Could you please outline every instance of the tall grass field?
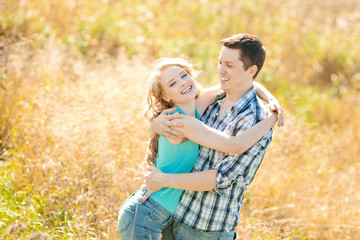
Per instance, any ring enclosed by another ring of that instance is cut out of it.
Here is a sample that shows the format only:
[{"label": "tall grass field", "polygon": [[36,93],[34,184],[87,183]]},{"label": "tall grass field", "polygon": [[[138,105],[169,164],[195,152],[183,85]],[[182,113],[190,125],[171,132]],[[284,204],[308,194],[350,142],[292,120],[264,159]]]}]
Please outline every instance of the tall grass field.
[{"label": "tall grass field", "polygon": [[216,70],[221,39],[243,31],[261,37],[267,51],[267,58],[263,69],[257,79],[276,96],[285,111],[285,126],[274,130],[273,139],[254,181],[245,194],[240,222],[236,230],[239,239],[294,239],[341,240],[360,239],[360,4],[354,0],[285,1],[255,0],[251,1],[231,0],[183,0],[0,0],[0,239],[119,239],[117,228],[117,214],[122,202],[142,184],[147,165],[144,156],[148,141],[148,125],[143,116],[146,106],[145,98],[147,93],[146,79],[150,72],[152,62],[161,57],[186,57],[202,72],[197,80],[205,87],[219,83]]}]

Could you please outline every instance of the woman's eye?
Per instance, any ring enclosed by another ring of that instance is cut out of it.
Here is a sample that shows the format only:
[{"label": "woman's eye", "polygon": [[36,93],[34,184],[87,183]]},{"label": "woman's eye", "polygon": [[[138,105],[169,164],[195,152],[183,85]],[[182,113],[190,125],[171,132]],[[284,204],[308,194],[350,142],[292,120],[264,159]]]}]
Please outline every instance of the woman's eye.
[{"label": "woman's eye", "polygon": [[174,86],[176,83],[177,82],[172,82],[170,85],[170,87]]},{"label": "woman's eye", "polygon": [[181,78],[185,78],[187,75],[188,74],[184,74],[184,76],[183,74]]}]

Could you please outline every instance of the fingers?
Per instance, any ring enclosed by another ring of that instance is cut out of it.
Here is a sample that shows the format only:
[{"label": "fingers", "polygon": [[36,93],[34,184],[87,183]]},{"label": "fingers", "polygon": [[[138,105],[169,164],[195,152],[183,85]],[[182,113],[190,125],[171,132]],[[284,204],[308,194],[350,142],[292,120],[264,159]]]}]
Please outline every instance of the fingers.
[{"label": "fingers", "polygon": [[182,119],[184,117],[183,114],[181,114],[177,112],[176,113],[168,115],[169,120],[178,119]]},{"label": "fingers", "polygon": [[273,100],[269,102],[269,106],[270,110],[276,113],[277,113],[278,117],[277,125],[278,127],[282,127],[284,124],[284,114],[282,109],[280,105],[277,101]]},{"label": "fingers", "polygon": [[179,122],[181,121],[173,120],[168,120],[170,121],[166,121],[166,123],[168,126],[169,127],[182,127],[184,126],[183,123]]},{"label": "fingers", "polygon": [[270,102],[269,105],[271,111],[276,111],[277,107],[273,102]]},{"label": "fingers", "polygon": [[282,109],[280,107],[278,110],[278,117],[277,126],[280,127],[284,126],[284,113]]},{"label": "fingers", "polygon": [[178,107],[175,107],[171,108],[163,110],[161,114],[163,115],[167,115],[172,112],[174,112],[177,108]]},{"label": "fingers", "polygon": [[284,118],[282,114],[281,116],[279,115],[277,123],[277,126],[280,127],[284,126]]},{"label": "fingers", "polygon": [[150,190],[149,190],[145,195],[142,200],[142,202],[145,202],[150,196],[153,192]]},{"label": "fingers", "polygon": [[170,138],[177,140],[181,138],[183,135],[184,134],[180,132],[172,129],[171,129],[167,131],[166,131],[164,135],[165,137]]}]

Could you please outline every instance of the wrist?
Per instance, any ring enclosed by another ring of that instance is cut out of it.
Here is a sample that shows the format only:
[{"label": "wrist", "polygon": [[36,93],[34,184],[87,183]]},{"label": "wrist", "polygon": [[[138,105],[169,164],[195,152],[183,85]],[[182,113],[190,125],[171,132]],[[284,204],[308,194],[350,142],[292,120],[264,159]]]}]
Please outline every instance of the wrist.
[{"label": "wrist", "polygon": [[271,102],[275,102],[277,105],[278,102],[276,98],[274,97],[269,97],[269,104]]},{"label": "wrist", "polygon": [[275,125],[278,119],[278,114],[276,112],[272,112],[271,116],[270,116],[273,122],[273,125]]},{"label": "wrist", "polygon": [[170,187],[169,184],[169,176],[170,174],[165,173],[161,173],[159,177],[160,181],[161,181],[162,187]]}]

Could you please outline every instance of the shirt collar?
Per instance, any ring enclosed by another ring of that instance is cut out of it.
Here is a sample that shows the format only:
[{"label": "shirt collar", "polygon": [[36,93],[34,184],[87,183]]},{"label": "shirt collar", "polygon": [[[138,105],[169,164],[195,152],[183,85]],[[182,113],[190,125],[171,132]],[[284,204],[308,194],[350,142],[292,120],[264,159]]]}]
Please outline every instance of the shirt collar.
[{"label": "shirt collar", "polygon": [[[235,110],[238,113],[242,112],[243,108],[245,107],[250,100],[256,96],[256,92],[254,86],[249,90],[249,91],[232,106],[231,110]],[[218,93],[216,97],[217,104],[219,104],[220,105],[224,98],[225,98],[226,94],[224,91],[222,91]]]}]

